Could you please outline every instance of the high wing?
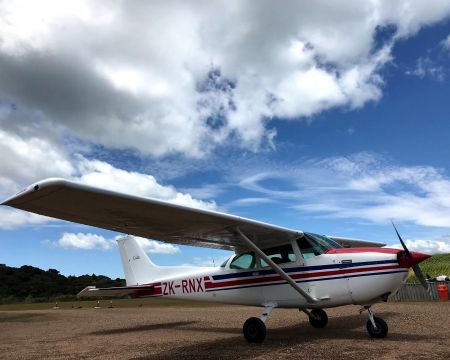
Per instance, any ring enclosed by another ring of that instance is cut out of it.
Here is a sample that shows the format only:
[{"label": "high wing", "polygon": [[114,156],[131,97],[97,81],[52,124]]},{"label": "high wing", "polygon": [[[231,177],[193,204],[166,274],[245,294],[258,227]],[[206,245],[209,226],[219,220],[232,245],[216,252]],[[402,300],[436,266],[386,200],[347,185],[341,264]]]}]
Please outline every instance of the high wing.
[{"label": "high wing", "polygon": [[[61,179],[47,179],[34,184],[12,197],[6,200],[2,204],[42,215],[142,237],[164,241],[170,243],[215,248],[238,251],[248,248],[239,235],[237,229],[243,233],[261,248],[302,236],[302,231],[285,228],[245,218],[208,210],[202,210],[174,204],[159,200],[120,193],[89,186]],[[369,246],[381,246],[377,242]]]},{"label": "high wing", "polygon": [[302,232],[244,218],[213,211],[197,209],[178,205],[154,199],[135,196],[97,188],[61,179],[46,179],[30,186],[18,194],[6,200],[2,204],[42,215],[147,238],[159,240],[171,243],[234,250],[245,247],[242,241],[235,231],[237,227],[260,246],[287,240],[301,236]]},{"label": "high wing", "polygon": [[133,286],[117,287],[101,288],[97,288],[94,286],[89,286],[85,288],[76,295],[79,297],[120,297],[125,296],[138,297],[142,297],[154,294],[153,293],[154,287],[153,285],[147,286],[146,284],[141,286]]}]

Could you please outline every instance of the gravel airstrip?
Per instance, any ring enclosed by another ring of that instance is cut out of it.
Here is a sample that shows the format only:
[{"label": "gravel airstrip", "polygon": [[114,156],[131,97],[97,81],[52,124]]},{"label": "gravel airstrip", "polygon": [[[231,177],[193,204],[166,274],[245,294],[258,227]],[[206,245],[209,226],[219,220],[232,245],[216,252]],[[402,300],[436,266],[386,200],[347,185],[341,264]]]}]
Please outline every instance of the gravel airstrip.
[{"label": "gravel airstrip", "polygon": [[12,311],[0,309],[0,359],[7,359],[415,359],[450,359],[450,302],[422,302],[418,303],[384,303],[373,306],[377,316],[383,317],[389,324],[389,336],[383,340],[369,338],[366,329],[367,316],[359,313],[357,306],[348,306],[328,310],[329,322],[325,329],[314,329],[309,325],[306,315],[295,310],[276,309],[269,320],[267,338],[263,344],[247,344],[242,335],[242,324],[249,316],[258,316],[262,313],[260,308],[233,306],[210,306],[205,307],[184,305],[163,307],[106,308],[96,309],[84,306],[80,309],[53,309]]}]

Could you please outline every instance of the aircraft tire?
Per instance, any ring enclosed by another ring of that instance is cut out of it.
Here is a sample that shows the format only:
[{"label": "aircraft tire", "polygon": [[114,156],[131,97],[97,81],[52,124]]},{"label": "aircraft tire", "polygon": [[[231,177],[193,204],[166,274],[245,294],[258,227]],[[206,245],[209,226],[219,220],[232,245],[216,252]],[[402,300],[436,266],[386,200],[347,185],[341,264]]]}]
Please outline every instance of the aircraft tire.
[{"label": "aircraft tire", "polygon": [[388,332],[388,326],[386,322],[381,318],[377,317],[374,316],[374,320],[377,328],[375,329],[372,324],[373,323],[369,320],[367,321],[367,325],[366,325],[369,335],[374,338],[385,338]]},{"label": "aircraft tire", "polygon": [[323,328],[327,325],[328,321],[328,317],[325,311],[321,309],[313,309],[312,311],[311,309],[311,314],[315,316],[309,316],[309,321],[311,325],[315,328]]},{"label": "aircraft tire", "polygon": [[254,317],[250,317],[252,318],[247,319],[243,327],[243,333],[246,340],[250,343],[259,343],[263,342],[266,336],[266,327],[264,323],[261,319]]}]

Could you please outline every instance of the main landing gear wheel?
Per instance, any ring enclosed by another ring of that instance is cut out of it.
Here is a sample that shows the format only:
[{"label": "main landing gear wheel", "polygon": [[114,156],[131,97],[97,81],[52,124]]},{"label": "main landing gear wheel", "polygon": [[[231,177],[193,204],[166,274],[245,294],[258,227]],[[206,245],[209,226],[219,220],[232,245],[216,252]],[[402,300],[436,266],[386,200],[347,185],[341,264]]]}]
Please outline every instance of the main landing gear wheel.
[{"label": "main landing gear wheel", "polygon": [[250,317],[252,318],[247,319],[243,327],[243,332],[244,336],[248,342],[253,343],[259,343],[263,342],[266,336],[266,327],[264,323],[261,319],[254,317]]},{"label": "main landing gear wheel", "polygon": [[388,326],[387,324],[382,318],[374,316],[373,319],[375,323],[376,327],[375,329],[374,327],[371,320],[369,319],[366,326],[368,332],[371,337],[376,338],[385,338],[388,332]]},{"label": "main landing gear wheel", "polygon": [[325,311],[321,309],[314,309],[310,311],[309,320],[310,324],[315,328],[323,328],[327,325],[328,321],[328,317]]}]

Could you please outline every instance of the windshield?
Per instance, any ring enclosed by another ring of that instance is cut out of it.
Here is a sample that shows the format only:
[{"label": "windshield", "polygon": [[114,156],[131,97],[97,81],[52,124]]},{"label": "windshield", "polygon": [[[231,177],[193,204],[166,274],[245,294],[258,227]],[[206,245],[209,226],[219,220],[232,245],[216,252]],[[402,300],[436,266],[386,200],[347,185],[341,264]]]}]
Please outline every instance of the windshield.
[{"label": "windshield", "polygon": [[304,233],[304,235],[310,239],[312,239],[319,243],[321,247],[325,249],[326,250],[332,248],[342,248],[344,247],[335,241],[323,235],[320,235],[312,233]]},{"label": "windshield", "polygon": [[323,254],[327,250],[333,248],[342,248],[342,246],[336,242],[330,239],[325,236],[311,233],[304,233],[304,236],[298,239],[297,240],[300,250],[304,258],[306,259]]}]

